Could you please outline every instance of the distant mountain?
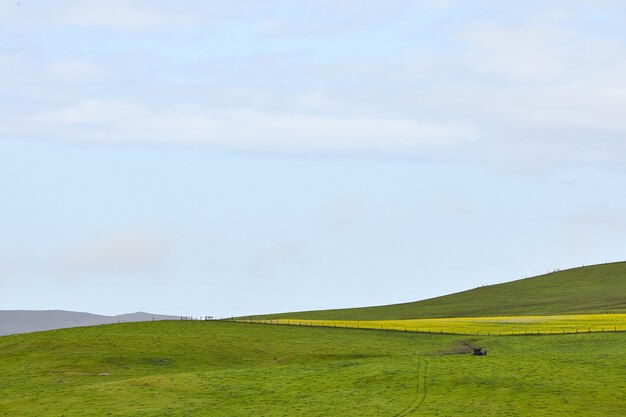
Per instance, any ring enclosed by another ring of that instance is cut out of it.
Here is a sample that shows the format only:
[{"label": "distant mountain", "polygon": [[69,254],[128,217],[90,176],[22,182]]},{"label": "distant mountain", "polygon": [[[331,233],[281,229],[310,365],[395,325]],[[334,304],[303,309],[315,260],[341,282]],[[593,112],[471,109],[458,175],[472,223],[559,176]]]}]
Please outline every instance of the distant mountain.
[{"label": "distant mountain", "polygon": [[73,327],[86,326],[124,322],[134,322],[158,320],[176,320],[180,318],[179,316],[160,315],[141,312],[112,316],[97,315],[89,313],[58,310],[0,310],[0,336],[5,335]]},{"label": "distant mountain", "polygon": [[584,314],[613,313],[626,313],[626,261],[575,268],[524,279],[493,285],[420,301],[390,305],[341,309],[310,311],[253,316],[257,319],[295,318],[301,319],[346,320],[388,320],[441,317],[468,317],[524,315]]}]

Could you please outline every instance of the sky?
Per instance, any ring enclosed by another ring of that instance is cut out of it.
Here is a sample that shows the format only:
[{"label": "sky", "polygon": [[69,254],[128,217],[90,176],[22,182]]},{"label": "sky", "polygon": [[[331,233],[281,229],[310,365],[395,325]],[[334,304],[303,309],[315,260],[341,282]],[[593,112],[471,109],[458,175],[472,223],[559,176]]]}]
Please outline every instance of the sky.
[{"label": "sky", "polygon": [[167,314],[222,317],[260,313],[374,305],[412,301],[566,268],[626,259],[626,3],[608,0],[476,1],[433,0],[389,1],[350,0],[316,1],[60,1],[0,0],[0,309],[64,309],[114,315],[138,310]]}]

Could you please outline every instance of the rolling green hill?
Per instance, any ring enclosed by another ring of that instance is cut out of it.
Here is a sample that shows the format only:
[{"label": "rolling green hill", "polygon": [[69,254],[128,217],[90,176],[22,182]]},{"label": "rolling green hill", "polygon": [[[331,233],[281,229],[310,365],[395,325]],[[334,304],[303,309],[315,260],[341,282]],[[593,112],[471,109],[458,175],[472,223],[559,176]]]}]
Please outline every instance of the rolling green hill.
[{"label": "rolling green hill", "polygon": [[[543,336],[471,337],[367,330],[317,328],[220,322],[165,321],[94,326],[0,337],[0,417],[166,416],[293,417],[357,417],[444,416],[577,416],[620,417],[626,415],[626,384],[623,378],[626,333]],[[489,356],[479,357],[466,354],[476,345],[488,349]]]},{"label": "rolling green hill", "polygon": [[[540,417],[568,415],[609,417],[626,416],[626,385],[624,381],[626,332],[566,334],[538,336],[495,336],[428,334],[374,330],[252,324],[223,321],[164,321],[83,327],[0,337],[0,417],[153,416],[228,416],[317,417],[334,416],[386,417],[471,415]],[[317,314],[324,318],[393,318],[573,313],[626,312],[626,263],[613,263],[569,270],[412,303],[377,307],[291,314],[298,317]],[[483,357],[468,355],[472,347],[486,348],[490,355]]]},{"label": "rolling green hill", "polygon": [[253,317],[258,319],[292,318],[318,320],[383,320],[444,317],[468,317],[522,315],[587,314],[610,312],[626,313],[626,262],[618,262],[570,269],[506,283],[482,287],[453,294],[415,302],[381,306],[273,314]]}]

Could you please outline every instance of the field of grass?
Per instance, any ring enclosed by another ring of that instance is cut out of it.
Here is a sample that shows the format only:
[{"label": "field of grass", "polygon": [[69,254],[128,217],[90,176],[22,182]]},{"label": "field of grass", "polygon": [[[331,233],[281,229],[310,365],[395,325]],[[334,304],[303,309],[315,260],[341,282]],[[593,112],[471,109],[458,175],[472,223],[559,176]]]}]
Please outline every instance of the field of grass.
[{"label": "field of grass", "polygon": [[360,321],[334,320],[305,320],[293,319],[259,320],[258,323],[347,328],[387,330],[436,333],[444,333],[474,335],[513,335],[536,334],[553,334],[595,332],[626,331],[626,314],[600,314],[596,315],[525,316],[476,317],[472,318],[442,318],[398,320],[364,320]]},{"label": "field of grass", "polygon": [[[0,416],[295,416],[374,416],[378,417],[479,415],[484,416],[626,416],[626,333],[599,333],[547,336],[480,337],[315,327],[279,326],[225,322],[178,321],[120,324],[70,329],[0,337]],[[465,353],[475,346],[486,348],[490,355],[478,357]]]},{"label": "field of grass", "polygon": [[[626,262],[612,263],[576,268],[520,280],[482,287],[462,292],[420,301],[382,306],[273,314],[252,317],[258,319],[352,320],[397,320],[423,318],[540,315],[575,314],[626,313]],[[419,277],[432,281],[435,277]]]}]

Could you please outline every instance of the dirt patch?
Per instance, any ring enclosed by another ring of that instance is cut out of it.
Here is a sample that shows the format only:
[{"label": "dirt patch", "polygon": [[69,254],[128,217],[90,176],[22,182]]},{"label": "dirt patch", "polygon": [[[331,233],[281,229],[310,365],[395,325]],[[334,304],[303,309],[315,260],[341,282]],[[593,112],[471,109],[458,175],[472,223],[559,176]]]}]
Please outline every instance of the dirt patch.
[{"label": "dirt patch", "polygon": [[465,354],[469,354],[473,353],[473,349],[478,339],[472,339],[470,340],[459,340],[455,342],[449,347],[440,351],[434,352],[434,355],[440,356],[451,355]]}]

